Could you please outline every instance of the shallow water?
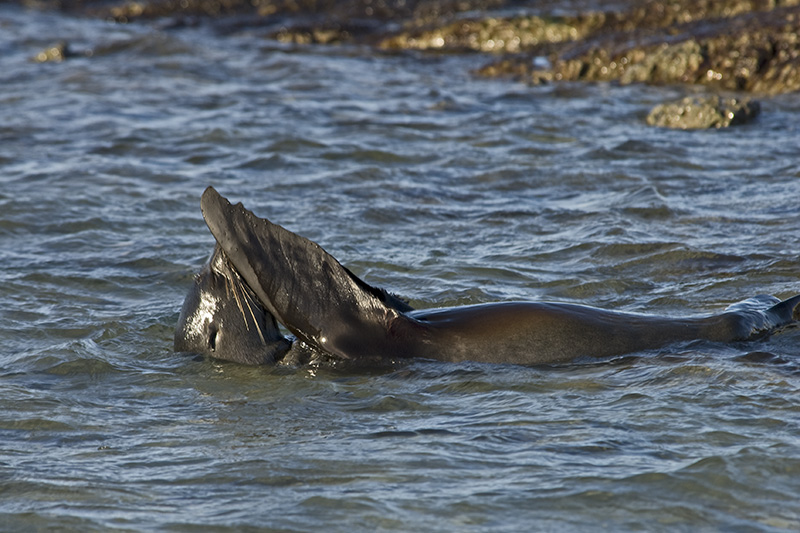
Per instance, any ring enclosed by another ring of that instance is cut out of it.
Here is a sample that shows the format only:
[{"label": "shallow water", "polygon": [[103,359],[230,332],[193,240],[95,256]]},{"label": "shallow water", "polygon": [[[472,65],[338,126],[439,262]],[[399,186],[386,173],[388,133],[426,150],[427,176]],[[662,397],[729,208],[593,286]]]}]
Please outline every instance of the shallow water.
[{"label": "shallow water", "polygon": [[[800,329],[789,329],[762,341],[734,345],[690,344],[605,362],[549,368],[420,362],[362,371],[250,368],[175,355],[171,335],[187,285],[214,245],[199,212],[199,195],[207,185],[319,243],[367,281],[408,297],[419,308],[511,299],[553,300],[672,315],[709,313],[761,292],[787,297],[800,291],[800,140],[800,100],[796,94],[762,100],[762,116],[752,125],[727,130],[689,133],[649,128],[643,121],[651,106],[684,93],[684,88],[598,85],[529,86],[504,80],[481,80],[469,75],[483,60],[475,56],[385,55],[357,46],[286,46],[253,29],[217,31],[211,26],[165,30],[160,23],[118,26],[95,20],[0,5],[0,208],[0,530],[318,530],[371,531],[670,530],[800,530]],[[61,63],[35,64],[30,58],[59,39],[85,54]]]}]

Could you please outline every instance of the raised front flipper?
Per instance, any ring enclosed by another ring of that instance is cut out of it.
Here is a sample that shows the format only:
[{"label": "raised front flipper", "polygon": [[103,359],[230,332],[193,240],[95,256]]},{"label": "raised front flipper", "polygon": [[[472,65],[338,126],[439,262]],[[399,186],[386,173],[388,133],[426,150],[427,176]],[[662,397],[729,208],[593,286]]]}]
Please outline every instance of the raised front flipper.
[{"label": "raised front flipper", "polygon": [[268,311],[302,341],[333,355],[349,359],[385,353],[391,343],[386,342],[399,316],[402,322],[408,320],[400,314],[404,304],[384,291],[370,286],[358,278],[315,243],[255,215],[240,204],[233,205],[209,186],[201,198],[201,209],[209,228],[235,268],[248,284]]}]

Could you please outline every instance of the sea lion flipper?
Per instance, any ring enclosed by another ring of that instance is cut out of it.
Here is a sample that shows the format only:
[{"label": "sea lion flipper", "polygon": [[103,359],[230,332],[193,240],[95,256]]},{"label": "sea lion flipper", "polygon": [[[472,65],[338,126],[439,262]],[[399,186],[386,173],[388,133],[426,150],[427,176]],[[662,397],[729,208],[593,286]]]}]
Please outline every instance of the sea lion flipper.
[{"label": "sea lion flipper", "polygon": [[800,321],[800,294],[780,302],[768,309],[765,313],[772,322],[772,327],[779,327],[796,321]]},{"label": "sea lion flipper", "polygon": [[201,210],[212,233],[234,267],[245,280],[267,310],[281,323],[300,339],[317,348],[342,358],[352,358],[366,355],[365,350],[376,350],[387,333],[389,324],[402,310],[394,301],[387,304],[387,293],[372,287],[354,275],[317,244],[263,218],[258,217],[240,204],[233,205],[210,186],[201,197]]},{"label": "sea lion flipper", "polygon": [[800,294],[782,301],[772,296],[766,295],[760,295],[729,306],[720,317],[725,319],[732,328],[732,334],[730,340],[752,340],[770,334],[775,330],[784,326],[800,321]]}]

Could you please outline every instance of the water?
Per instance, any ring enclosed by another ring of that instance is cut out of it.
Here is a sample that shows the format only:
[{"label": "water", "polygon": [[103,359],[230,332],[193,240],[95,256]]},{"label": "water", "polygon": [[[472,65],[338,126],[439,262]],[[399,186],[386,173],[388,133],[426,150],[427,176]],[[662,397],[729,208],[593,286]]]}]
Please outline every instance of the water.
[{"label": "water", "polygon": [[[192,275],[208,256],[214,242],[199,213],[199,195],[207,185],[319,243],[367,281],[408,297],[418,308],[511,299],[544,299],[674,315],[709,313],[761,292],[787,297],[800,291],[800,169],[800,100],[796,94],[763,100],[763,115],[750,127],[691,133],[648,128],[643,121],[651,106],[684,93],[684,88],[598,85],[528,86],[506,80],[479,80],[469,74],[484,61],[476,56],[386,55],[358,46],[307,47],[278,44],[253,28],[219,32],[211,25],[166,30],[160,22],[127,26],[4,5],[0,7],[0,456],[0,529],[7,531],[273,530],[406,531],[740,530],[789,531],[800,529],[800,330],[790,329],[763,341],[736,345],[690,344],[600,363],[548,368],[421,362],[363,371],[251,368],[176,355],[171,350],[173,326]],[[57,40],[67,40],[80,56],[60,63],[36,64],[29,59]]]}]

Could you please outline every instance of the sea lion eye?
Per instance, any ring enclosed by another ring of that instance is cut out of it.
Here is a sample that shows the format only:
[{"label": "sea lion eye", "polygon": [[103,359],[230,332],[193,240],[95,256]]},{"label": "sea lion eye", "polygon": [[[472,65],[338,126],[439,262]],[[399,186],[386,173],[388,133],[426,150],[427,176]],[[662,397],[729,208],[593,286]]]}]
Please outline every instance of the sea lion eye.
[{"label": "sea lion eye", "polygon": [[213,353],[216,349],[216,343],[218,331],[217,327],[212,325],[209,329],[208,346]]}]

